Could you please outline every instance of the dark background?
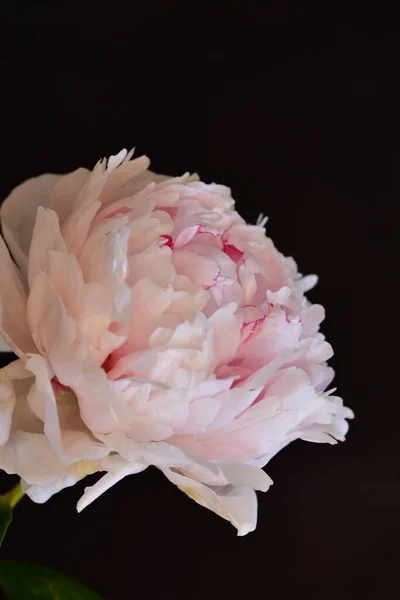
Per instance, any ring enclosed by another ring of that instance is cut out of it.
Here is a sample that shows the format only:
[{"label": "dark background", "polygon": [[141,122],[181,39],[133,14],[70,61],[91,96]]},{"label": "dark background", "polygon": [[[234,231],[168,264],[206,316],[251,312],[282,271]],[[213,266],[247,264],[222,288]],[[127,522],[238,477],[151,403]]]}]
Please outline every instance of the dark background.
[{"label": "dark background", "polygon": [[[58,568],[94,587],[107,600],[143,596],[149,598],[288,597],[331,600],[395,598],[398,579],[400,487],[398,461],[398,298],[393,282],[399,278],[394,206],[398,204],[400,163],[399,94],[400,22],[377,3],[369,14],[348,2],[344,9],[281,1],[269,4],[245,2],[225,8],[182,8],[173,2],[81,4],[3,2],[0,69],[2,99],[0,196],[4,198],[18,182],[42,172],[67,172],[79,166],[91,167],[100,157],[136,145],[137,154],[149,153],[154,171],[173,174],[197,170],[205,181],[230,184],[240,212],[253,223],[261,210],[270,217],[268,231],[280,250],[295,257],[302,272],[320,274],[320,283],[309,297],[326,305],[327,317],[323,329],[336,351],[332,364],[337,371],[336,386],[356,415],[346,443],[334,447],[296,442],[276,457],[267,468],[276,485],[265,495],[259,495],[259,522],[257,531],[239,539],[230,525],[185,497],[154,469],[124,480],[78,516],[74,506],[87,481],[62,492],[43,506],[24,500],[3,546],[2,557],[30,560]],[[12,478],[1,477],[2,490],[11,487]]]}]

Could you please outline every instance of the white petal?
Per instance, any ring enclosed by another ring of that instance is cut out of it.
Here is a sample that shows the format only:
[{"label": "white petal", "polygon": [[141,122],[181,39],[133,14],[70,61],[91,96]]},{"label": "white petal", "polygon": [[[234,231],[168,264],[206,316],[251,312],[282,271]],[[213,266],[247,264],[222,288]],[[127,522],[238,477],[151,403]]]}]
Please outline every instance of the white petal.
[{"label": "white petal", "polygon": [[272,479],[260,468],[248,464],[232,463],[221,463],[220,466],[223,473],[232,486],[239,486],[243,485],[247,487],[250,487],[255,490],[266,492],[273,483]]},{"label": "white petal", "polygon": [[8,442],[0,454],[0,468],[11,474],[18,474],[22,479],[21,484],[23,489],[32,500],[39,503],[45,502],[54,494],[66,487],[72,486],[87,475],[103,469],[97,460],[80,460],[68,466],[59,460],[45,435],[38,433],[30,433],[18,431],[11,434]]},{"label": "white petal", "polygon": [[318,276],[314,274],[312,275],[308,275],[304,277],[297,282],[296,283],[296,287],[303,293],[305,293],[312,289],[317,284],[318,280]]},{"label": "white petal", "polygon": [[29,483],[45,484],[49,480],[57,478],[61,474],[65,473],[66,467],[60,463],[53,451],[49,442],[43,434],[32,433],[17,431],[10,436],[9,441],[0,454],[0,467],[10,474],[17,473]]},{"label": "white petal", "polygon": [[124,160],[127,155],[127,151],[126,149],[122,149],[117,155],[112,155],[108,158],[107,165],[107,169],[111,171],[117,168]]},{"label": "white petal", "polygon": [[126,437],[123,433],[115,432],[107,435],[97,434],[98,439],[99,439],[108,446],[110,450],[118,452],[124,459],[149,465],[162,466],[179,466],[190,465],[193,461],[190,457],[181,450],[171,444],[164,442],[159,442],[139,443]]},{"label": "white petal", "polygon": [[245,486],[235,487],[228,485],[212,489],[194,480],[179,474],[169,469],[163,469],[164,473],[170,481],[177,485],[179,489],[185,493],[199,504],[211,510],[223,518],[231,522],[238,530],[238,535],[243,536],[255,529],[257,521],[257,498],[254,490]]},{"label": "white petal", "polygon": [[[80,499],[77,505],[77,511],[80,512],[110,488],[125,477],[129,475],[135,474],[140,472],[147,468],[147,465],[139,463],[130,463],[127,461],[122,461],[120,458],[119,463],[121,463],[113,468],[110,464],[111,470],[92,486],[86,487],[83,495]],[[106,463],[106,459],[100,462],[103,467]]]}]

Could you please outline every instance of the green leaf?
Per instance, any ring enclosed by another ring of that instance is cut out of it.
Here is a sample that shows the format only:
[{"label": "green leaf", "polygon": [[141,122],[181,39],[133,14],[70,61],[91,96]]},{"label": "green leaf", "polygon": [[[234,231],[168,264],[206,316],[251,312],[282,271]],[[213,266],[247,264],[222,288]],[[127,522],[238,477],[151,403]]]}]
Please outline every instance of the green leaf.
[{"label": "green leaf", "polygon": [[13,509],[22,498],[24,494],[19,482],[14,488],[4,495],[0,497],[0,546],[1,546],[8,528],[12,520],[13,516]]},{"label": "green leaf", "polygon": [[50,568],[21,561],[0,561],[0,584],[10,600],[102,600],[98,594],[83,584]]}]

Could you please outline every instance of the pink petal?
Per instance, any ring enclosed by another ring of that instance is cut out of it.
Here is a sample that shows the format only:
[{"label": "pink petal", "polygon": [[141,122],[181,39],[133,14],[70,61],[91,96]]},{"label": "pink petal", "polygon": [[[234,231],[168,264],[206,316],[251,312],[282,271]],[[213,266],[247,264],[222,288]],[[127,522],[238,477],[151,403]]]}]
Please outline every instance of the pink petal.
[{"label": "pink petal", "polygon": [[34,280],[28,304],[28,317],[37,343],[47,357],[50,365],[60,383],[72,389],[77,396],[83,421],[92,431],[106,432],[121,428],[128,414],[127,409],[122,400],[112,390],[103,369],[99,366],[87,345],[82,342],[78,347],[75,341],[76,335],[76,324],[74,320],[67,316],[65,308],[59,295],[48,279],[43,273],[38,273]]},{"label": "pink petal", "polygon": [[172,264],[172,259],[171,250],[167,247],[152,246],[140,253],[130,256],[128,260],[129,269],[128,282],[133,287],[139,281],[145,277],[149,277],[155,284],[162,287],[168,285],[172,280],[175,274],[175,270]]},{"label": "pink petal", "polygon": [[49,206],[51,195],[60,175],[46,174],[38,177],[29,179],[15,188],[1,206],[1,222],[3,234],[13,256],[24,274],[27,274],[29,248],[36,218],[36,213],[39,206],[45,207]]},{"label": "pink petal", "polygon": [[130,334],[126,343],[117,354],[127,353],[147,346],[150,335],[158,325],[157,322],[166,309],[170,306],[171,300],[170,295],[163,289],[153,284],[150,279],[145,278],[139,281],[132,289],[132,297],[130,327]]},{"label": "pink petal", "polygon": [[49,205],[47,206],[57,213],[60,223],[63,224],[72,210],[75,201],[80,192],[90,177],[90,171],[84,168],[80,168],[70,173],[59,178],[54,187]]},{"label": "pink petal", "polygon": [[33,411],[44,423],[44,432],[58,456],[63,458],[65,462],[71,463],[77,460],[93,460],[101,458],[107,455],[109,451],[104,445],[94,439],[86,428],[80,417],[77,398],[73,392],[67,388],[59,388],[51,383],[52,373],[49,369],[44,358],[38,355],[34,355],[27,361],[27,369],[31,370],[36,378],[28,396],[28,401]]},{"label": "pink petal", "polygon": [[178,250],[173,253],[173,264],[176,271],[179,274],[187,276],[192,282],[200,285],[206,288],[212,287],[216,282],[220,276],[221,270],[217,263],[212,258],[208,258],[200,255],[197,252],[184,249],[182,250]]},{"label": "pink petal", "polygon": [[32,241],[29,254],[29,267],[28,274],[29,284],[32,285],[32,281],[36,273],[40,271],[48,273],[49,267],[49,261],[50,251],[54,250],[65,255],[69,252],[61,235],[57,214],[53,211],[39,207],[37,213],[35,225],[32,237]]},{"label": "pink petal", "polygon": [[2,448],[8,440],[11,429],[12,417],[16,400],[14,389],[12,383],[6,380],[2,381],[0,378],[0,447]]},{"label": "pink petal", "polygon": [[0,235],[0,269],[1,273],[0,282],[0,333],[8,344],[17,355],[26,360],[26,353],[37,351],[32,337],[26,317],[27,305],[27,296],[22,283],[22,278],[17,268],[14,264],[5,245],[3,240]]}]

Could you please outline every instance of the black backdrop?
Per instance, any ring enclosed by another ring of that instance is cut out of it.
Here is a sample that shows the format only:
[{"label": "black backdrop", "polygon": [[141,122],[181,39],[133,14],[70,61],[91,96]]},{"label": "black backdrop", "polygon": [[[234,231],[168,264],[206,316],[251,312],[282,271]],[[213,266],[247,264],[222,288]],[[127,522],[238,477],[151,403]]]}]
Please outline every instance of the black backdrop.
[{"label": "black backdrop", "polygon": [[[91,167],[99,157],[136,145],[137,153],[149,153],[155,171],[175,174],[196,170],[204,180],[230,184],[240,212],[253,223],[261,210],[270,217],[268,231],[284,254],[294,255],[302,272],[320,274],[320,282],[310,299],[323,303],[328,311],[323,330],[334,346],[337,389],[357,414],[346,443],[334,447],[296,442],[273,460],[267,468],[276,485],[260,498],[258,530],[244,538],[236,538],[234,528],[189,500],[154,469],[124,480],[78,516],[74,506],[87,481],[62,492],[42,506],[23,500],[2,550],[2,557],[30,560],[59,568],[93,586],[107,599],[146,597],[185,598],[259,596],[319,598],[341,600],[395,597],[399,559],[398,392],[397,296],[393,285],[398,276],[395,235],[394,205],[398,203],[400,162],[399,111],[399,24],[381,8],[367,14],[347,6],[345,10],[290,6],[282,0],[264,7],[262,2],[199,11],[194,5],[182,10],[173,2],[81,4],[2,2],[1,69],[1,197],[5,197],[14,185],[41,172],[67,172],[80,165]],[[1,476],[2,490],[9,488],[13,479]]]}]

